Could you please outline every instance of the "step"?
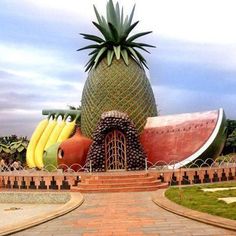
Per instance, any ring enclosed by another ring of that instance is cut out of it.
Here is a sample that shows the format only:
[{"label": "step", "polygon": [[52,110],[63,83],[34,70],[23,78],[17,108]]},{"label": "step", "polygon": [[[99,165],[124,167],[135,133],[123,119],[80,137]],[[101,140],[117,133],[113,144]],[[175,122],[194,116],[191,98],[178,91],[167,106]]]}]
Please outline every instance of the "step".
[{"label": "step", "polygon": [[168,185],[167,183],[163,183],[154,176],[148,173],[143,171],[144,172],[118,172],[120,173],[115,172],[97,173],[96,174],[88,175],[81,176],[81,182],[75,187],[73,187],[72,191],[78,191],[83,193],[114,192],[125,192],[148,191],[154,191],[160,188],[167,187]]},{"label": "step", "polygon": [[126,178],[124,179],[137,178],[149,177],[151,176],[147,173],[142,173],[130,174],[129,172],[125,172],[121,174],[122,173],[118,174],[117,173],[117,172],[113,174],[112,172],[109,172],[109,174],[100,174],[102,175],[98,174],[96,175],[94,174],[90,176],[87,176],[84,178],[89,179],[117,179],[117,178],[121,179]]},{"label": "step", "polygon": [[85,189],[92,188],[109,188],[124,187],[147,186],[158,186],[159,183],[160,185],[160,181],[156,180],[152,181],[145,181],[133,183],[134,182],[119,183],[121,182],[113,183],[98,183],[92,184],[80,183],[78,186],[78,187],[83,188],[87,188]]},{"label": "step", "polygon": [[166,188],[168,187],[168,184],[166,183],[161,183],[163,184],[152,186],[142,186],[136,187],[138,186],[132,187],[126,187],[108,188],[101,188],[97,189],[92,188],[86,189],[73,187],[72,190],[73,191],[78,191],[82,193],[91,193],[108,192],[134,192],[151,191],[156,191],[157,189]]},{"label": "step", "polygon": [[100,183],[125,183],[130,182],[135,183],[145,181],[155,181],[156,179],[155,177],[151,176],[146,176],[148,177],[136,178],[122,178],[120,179],[119,177],[117,178],[98,179],[91,179],[89,178],[81,179],[82,184],[83,183],[91,184]]}]

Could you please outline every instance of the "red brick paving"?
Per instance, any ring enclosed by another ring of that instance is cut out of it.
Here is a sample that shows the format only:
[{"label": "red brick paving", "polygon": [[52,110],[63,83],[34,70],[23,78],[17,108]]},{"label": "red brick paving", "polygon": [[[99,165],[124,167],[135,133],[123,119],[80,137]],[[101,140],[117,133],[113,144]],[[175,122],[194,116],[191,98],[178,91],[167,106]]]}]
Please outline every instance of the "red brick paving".
[{"label": "red brick paving", "polygon": [[183,236],[188,235],[192,236],[196,235],[236,235],[236,232],[226,230],[201,223],[175,215],[160,208],[151,201],[152,193],[148,192],[138,192],[134,193],[112,193],[86,194],[84,203],[81,207],[70,213],[46,223],[18,233],[14,235],[41,235],[45,236],[52,235],[66,235],[70,236],[74,235],[91,236],[102,236],[115,235],[119,236],[132,235],[136,236],[147,235],[163,236],[166,235],[179,235]]}]

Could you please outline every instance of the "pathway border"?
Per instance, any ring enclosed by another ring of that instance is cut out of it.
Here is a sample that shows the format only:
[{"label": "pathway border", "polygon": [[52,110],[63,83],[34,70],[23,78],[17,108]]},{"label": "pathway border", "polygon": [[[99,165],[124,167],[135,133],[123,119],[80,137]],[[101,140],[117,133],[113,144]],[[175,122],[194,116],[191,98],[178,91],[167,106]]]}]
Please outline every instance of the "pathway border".
[{"label": "pathway border", "polygon": [[177,204],[173,202],[165,197],[165,191],[168,189],[161,189],[157,191],[156,191],[152,198],[152,201],[160,207],[168,211],[181,216],[194,220],[225,229],[236,231],[236,221],[217,216],[214,216],[209,214],[196,211]]},{"label": "pathway border", "polygon": [[0,235],[7,235],[21,231],[49,221],[66,214],[81,206],[84,201],[84,196],[80,193],[70,193],[71,197],[71,199],[60,207],[48,213],[43,213],[37,216],[33,217],[29,220],[19,223],[13,224],[3,227],[0,228]]}]

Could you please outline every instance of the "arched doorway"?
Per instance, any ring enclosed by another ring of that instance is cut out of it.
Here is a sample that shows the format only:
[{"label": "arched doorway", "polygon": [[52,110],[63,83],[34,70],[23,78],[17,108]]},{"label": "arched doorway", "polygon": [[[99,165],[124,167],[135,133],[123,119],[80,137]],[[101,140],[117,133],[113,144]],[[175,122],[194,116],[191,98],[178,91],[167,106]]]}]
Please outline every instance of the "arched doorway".
[{"label": "arched doorway", "polygon": [[105,138],[105,159],[106,169],[107,171],[112,170],[126,170],[127,167],[126,162],[126,138],[124,134],[121,131],[117,130],[113,130],[107,134]]},{"label": "arched doorway", "polygon": [[129,171],[136,170],[145,170],[145,157],[146,157],[139,139],[139,135],[133,123],[130,119],[127,114],[117,111],[109,111],[103,113],[97,127],[94,131],[93,136],[93,141],[90,147],[87,157],[86,164],[86,168],[90,170],[95,172],[117,170],[125,170]]}]

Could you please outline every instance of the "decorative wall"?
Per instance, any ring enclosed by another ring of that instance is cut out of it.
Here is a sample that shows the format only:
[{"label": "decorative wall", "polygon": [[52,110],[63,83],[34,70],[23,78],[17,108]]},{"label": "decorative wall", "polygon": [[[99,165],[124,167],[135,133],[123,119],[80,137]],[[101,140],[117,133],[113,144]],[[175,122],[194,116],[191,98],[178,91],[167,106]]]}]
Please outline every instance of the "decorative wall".
[{"label": "decorative wall", "polygon": [[141,170],[145,169],[145,155],[142,147],[139,140],[139,136],[137,131],[127,114],[117,111],[110,111],[102,114],[100,122],[98,124],[96,129],[93,134],[93,142],[89,150],[86,164],[89,169],[91,164],[92,171],[106,171],[105,154],[105,140],[106,134],[115,129],[121,131],[125,135],[126,139],[126,153],[127,161],[126,170]]}]

